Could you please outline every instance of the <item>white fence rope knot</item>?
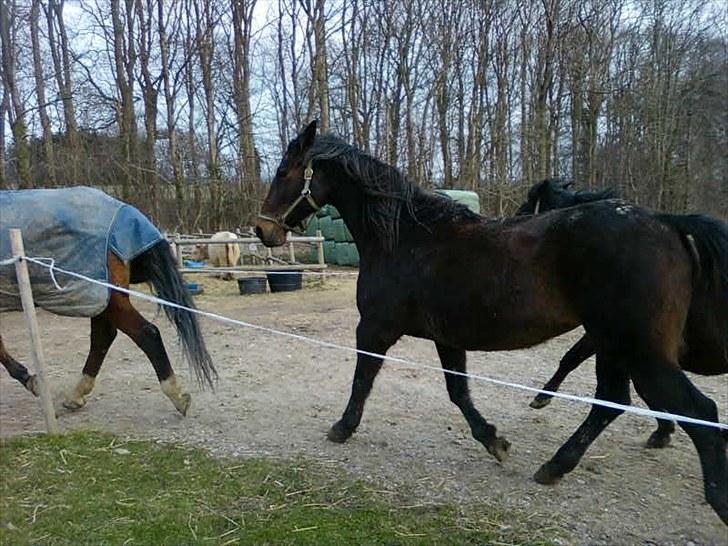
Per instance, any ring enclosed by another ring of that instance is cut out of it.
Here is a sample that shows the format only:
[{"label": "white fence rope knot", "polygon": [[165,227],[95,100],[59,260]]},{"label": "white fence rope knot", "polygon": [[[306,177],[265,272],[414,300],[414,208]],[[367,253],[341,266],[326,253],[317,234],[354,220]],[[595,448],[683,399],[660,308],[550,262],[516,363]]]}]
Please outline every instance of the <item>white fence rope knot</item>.
[{"label": "white fence rope knot", "polygon": [[[28,261],[47,268],[55,283],[54,272],[58,272],[157,304],[184,310],[218,321],[236,325],[321,346],[377,358],[396,363],[412,368],[451,374],[532,393],[541,393],[566,400],[593,405],[598,405],[612,409],[646,417],[662,419],[725,430],[728,430],[728,424],[724,424],[671,413],[622,404],[600,399],[541,389],[481,375],[444,369],[440,367],[411,361],[406,359],[367,351],[255,324],[210,312],[188,307],[153,296],[94,279],[78,273],[61,268],[52,263],[47,263],[47,258],[24,257]],[[8,265],[1,261],[0,265]],[[8,263],[15,263],[14,259]]]}]

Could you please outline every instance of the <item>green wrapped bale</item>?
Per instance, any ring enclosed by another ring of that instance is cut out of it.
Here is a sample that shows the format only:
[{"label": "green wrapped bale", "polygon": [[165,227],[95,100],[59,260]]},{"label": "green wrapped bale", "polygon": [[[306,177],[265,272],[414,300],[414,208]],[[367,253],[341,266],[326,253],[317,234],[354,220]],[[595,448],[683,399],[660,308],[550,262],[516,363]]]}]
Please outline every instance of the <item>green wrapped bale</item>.
[{"label": "green wrapped bale", "polygon": [[337,219],[333,220],[335,237],[334,238],[338,243],[349,242],[353,242],[353,238],[342,218]]},{"label": "green wrapped bale", "polygon": [[306,227],[305,234],[309,236],[316,236],[316,231],[320,229],[320,222],[318,216],[313,216],[315,217],[310,218],[308,223]]},{"label": "green wrapped bale", "polygon": [[329,216],[333,219],[342,218],[339,212],[336,208],[331,205],[325,205],[321,207],[317,213],[318,218]]},{"label": "green wrapped bale", "polygon": [[480,203],[478,194],[472,191],[456,190],[435,190],[435,193],[447,196],[455,201],[464,205],[474,212],[480,214]]},{"label": "green wrapped bale", "polygon": [[329,264],[333,264],[337,263],[336,260],[337,255],[336,252],[336,242],[327,240],[323,242],[324,248],[324,259],[325,263]]},{"label": "green wrapped bale", "polygon": [[336,243],[336,265],[356,267],[359,263],[359,255],[355,243],[343,242],[345,243]]},{"label": "green wrapped bale", "polygon": [[324,238],[328,240],[334,240],[336,233],[334,225],[334,220],[329,216],[325,216],[320,218],[319,219],[319,228],[321,231]]},{"label": "green wrapped bale", "polygon": [[356,244],[352,242],[349,246],[349,256],[353,266],[357,266],[359,265],[360,257]]},{"label": "green wrapped bale", "polygon": [[330,205],[328,205],[328,213],[331,218],[335,220],[341,218],[341,214],[339,212],[334,206]]}]

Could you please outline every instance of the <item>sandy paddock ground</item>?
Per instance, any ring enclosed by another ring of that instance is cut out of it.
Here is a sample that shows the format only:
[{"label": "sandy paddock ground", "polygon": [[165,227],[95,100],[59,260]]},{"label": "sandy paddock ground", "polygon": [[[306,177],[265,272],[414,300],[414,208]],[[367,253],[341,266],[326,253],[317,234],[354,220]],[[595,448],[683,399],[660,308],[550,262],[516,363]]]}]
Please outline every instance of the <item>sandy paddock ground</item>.
[{"label": "sandy paddock ground", "polygon": [[[138,302],[138,308],[159,326],[179,375],[191,389],[194,403],[187,417],[181,418],[160,391],[150,364],[130,340],[121,333],[110,350],[88,404],[76,413],[61,409],[58,400],[79,376],[88,348],[89,321],[39,313],[39,322],[62,429],[93,428],[124,435],[184,443],[227,456],[307,457],[348,470],[352,475],[412,494],[413,502],[484,503],[499,508],[518,508],[544,527],[556,524],[568,528],[573,544],[727,545],[728,530],[704,501],[698,457],[687,435],[679,429],[665,450],[648,450],[642,446],[655,426],[654,420],[623,414],[595,442],[577,469],[554,487],[539,486],[531,478],[536,469],[552,455],[585,417],[589,406],[557,400],[541,411],[529,409],[530,394],[481,382],[471,382],[472,398],[485,417],[513,444],[509,459],[501,465],[472,437],[458,409],[448,399],[442,374],[386,363],[375,384],[359,431],[344,445],[333,444],[324,437],[330,425],[339,418],[348,398],[355,361],[353,354],[202,319],[206,340],[221,375],[216,392],[196,390],[180,357],[173,329],[150,303]],[[354,302],[355,282],[351,277],[329,277],[324,285],[308,281],[303,291],[239,297],[236,284],[199,276],[206,293],[196,298],[199,307],[242,320],[353,347],[358,316]],[[581,336],[578,330],[529,350],[494,353],[469,353],[470,372],[539,387],[555,369],[561,355]],[[36,401],[4,372],[0,372],[0,434],[5,437],[43,429],[42,417]],[[0,330],[11,353],[27,363],[31,359],[22,313],[0,315]],[[433,342],[405,337],[389,353],[423,363],[439,365]],[[728,377],[692,377],[698,386],[718,403],[724,423],[728,412]],[[591,396],[595,388],[593,359],[571,375],[562,388],[566,392]],[[642,404],[633,392],[634,403]]]}]

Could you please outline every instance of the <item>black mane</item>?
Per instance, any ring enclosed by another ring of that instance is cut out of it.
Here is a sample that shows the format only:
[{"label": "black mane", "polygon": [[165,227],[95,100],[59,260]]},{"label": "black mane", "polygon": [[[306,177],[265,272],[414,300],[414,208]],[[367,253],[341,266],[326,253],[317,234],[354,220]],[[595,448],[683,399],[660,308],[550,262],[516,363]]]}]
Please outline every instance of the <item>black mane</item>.
[{"label": "black mane", "polygon": [[402,228],[410,226],[430,229],[443,222],[479,221],[481,217],[463,205],[447,197],[427,191],[407,179],[401,172],[342,140],[337,135],[318,135],[306,154],[304,160],[316,162],[335,163],[338,176],[342,173],[359,187],[364,196],[361,213],[365,226],[375,234],[385,250],[391,251],[396,248]]}]

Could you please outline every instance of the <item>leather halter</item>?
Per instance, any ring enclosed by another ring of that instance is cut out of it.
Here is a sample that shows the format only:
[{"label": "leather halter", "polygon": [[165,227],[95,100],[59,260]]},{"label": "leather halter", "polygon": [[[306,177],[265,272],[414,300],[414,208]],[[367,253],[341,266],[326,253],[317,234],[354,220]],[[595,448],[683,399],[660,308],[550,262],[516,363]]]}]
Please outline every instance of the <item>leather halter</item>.
[{"label": "leather halter", "polygon": [[286,230],[299,234],[303,234],[301,230],[291,226],[286,223],[287,218],[304,199],[314,209],[309,216],[322,208],[316,203],[311,194],[310,184],[313,176],[312,161],[309,161],[304,171],[304,184],[299,196],[295,200],[281,216],[270,216],[259,213],[258,218],[269,221]]}]

